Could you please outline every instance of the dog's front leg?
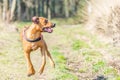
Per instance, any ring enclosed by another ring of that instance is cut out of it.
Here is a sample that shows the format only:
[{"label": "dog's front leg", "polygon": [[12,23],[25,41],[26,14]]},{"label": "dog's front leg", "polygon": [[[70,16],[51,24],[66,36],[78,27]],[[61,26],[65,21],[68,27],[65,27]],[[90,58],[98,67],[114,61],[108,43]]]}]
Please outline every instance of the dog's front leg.
[{"label": "dog's front leg", "polygon": [[36,73],[35,72],[35,71],[32,64],[30,57],[30,51],[25,51],[24,54],[27,62],[28,72],[28,76],[30,76]]},{"label": "dog's front leg", "polygon": [[46,63],[46,60],[45,49],[43,46],[41,49],[42,61],[42,63],[40,69],[39,68],[39,73],[42,74]]}]

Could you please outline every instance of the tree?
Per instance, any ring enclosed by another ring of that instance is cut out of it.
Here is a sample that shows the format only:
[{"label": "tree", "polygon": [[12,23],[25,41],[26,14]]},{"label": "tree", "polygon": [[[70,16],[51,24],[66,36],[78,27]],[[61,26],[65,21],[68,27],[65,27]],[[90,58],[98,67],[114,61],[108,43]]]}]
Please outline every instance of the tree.
[{"label": "tree", "polygon": [[8,0],[3,0],[3,14],[2,14],[4,22],[6,20],[8,20],[7,15],[9,13],[8,9],[9,11],[8,7],[9,9],[8,4]]},{"label": "tree", "polygon": [[15,15],[16,4],[16,0],[13,0],[12,3],[11,9],[11,13],[9,14],[11,14],[10,19],[10,21],[13,21],[15,16],[14,13]]},{"label": "tree", "polygon": [[64,0],[65,12],[65,17],[68,18],[69,16],[69,3],[68,5],[69,0]]}]

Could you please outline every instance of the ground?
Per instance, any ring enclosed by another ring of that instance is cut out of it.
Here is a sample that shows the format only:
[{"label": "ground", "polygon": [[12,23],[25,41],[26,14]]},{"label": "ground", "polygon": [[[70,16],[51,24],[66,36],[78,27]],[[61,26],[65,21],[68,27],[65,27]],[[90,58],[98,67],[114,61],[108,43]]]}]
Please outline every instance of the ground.
[{"label": "ground", "polygon": [[56,65],[55,69],[51,67],[49,62],[47,59],[47,64],[45,68],[43,75],[39,75],[38,71],[40,66],[41,60],[41,55],[39,50],[33,52],[31,55],[32,62],[35,68],[36,72],[36,74],[30,77],[27,77],[27,67],[23,52],[19,34],[22,27],[27,24],[32,24],[29,22],[20,22],[15,24],[10,25],[6,24],[0,25],[0,80],[91,80],[97,77],[98,76],[102,75],[108,79],[109,80],[120,80],[119,63],[119,61],[120,51],[118,47],[112,47],[112,45],[108,43],[101,42],[101,41],[97,36],[90,33],[90,31],[86,30],[85,26],[81,24],[75,25],[60,25],[62,24],[57,25],[52,34],[47,33],[43,33],[45,41],[46,41],[49,49],[54,60]]}]

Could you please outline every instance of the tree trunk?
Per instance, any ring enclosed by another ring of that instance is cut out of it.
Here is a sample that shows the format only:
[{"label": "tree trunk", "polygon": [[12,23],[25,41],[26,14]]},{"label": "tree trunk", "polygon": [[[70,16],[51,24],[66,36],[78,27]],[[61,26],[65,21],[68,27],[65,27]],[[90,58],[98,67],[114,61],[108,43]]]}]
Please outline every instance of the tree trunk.
[{"label": "tree trunk", "polygon": [[17,18],[20,22],[21,18],[21,0],[17,0],[17,7],[18,5],[17,14]]},{"label": "tree trunk", "polygon": [[27,20],[30,20],[30,16],[29,7],[26,7],[26,16]]},{"label": "tree trunk", "polygon": [[[37,6],[36,2],[37,0],[33,1],[31,1],[31,2],[33,6],[31,8],[30,6],[29,12],[30,10],[30,21],[31,19],[31,18],[37,14],[36,11],[36,6]],[[35,5],[33,5],[33,4],[34,4]]]},{"label": "tree trunk", "polygon": [[76,12],[78,10],[78,6],[80,1],[79,0],[75,0],[75,6],[76,4],[75,9]]},{"label": "tree trunk", "polygon": [[69,0],[70,2],[70,16],[75,14],[75,0]]},{"label": "tree trunk", "polygon": [[8,5],[8,0],[3,0],[3,20],[5,21],[7,19],[7,15],[8,9],[9,8]]},{"label": "tree trunk", "polygon": [[0,0],[0,22],[2,19],[2,2]]},{"label": "tree trunk", "polygon": [[13,21],[15,19],[15,15],[14,15],[16,7],[16,0],[14,0],[12,1],[11,12],[10,21]]},{"label": "tree trunk", "polygon": [[51,10],[50,6],[51,4],[50,0],[47,0],[47,16],[50,21],[51,17]]},{"label": "tree trunk", "polygon": [[44,16],[47,17],[47,1],[45,1],[44,4]]},{"label": "tree trunk", "polygon": [[56,16],[55,8],[55,4],[56,4],[55,0],[53,0],[52,3],[51,7],[52,5],[52,12],[51,16],[54,17]]},{"label": "tree trunk", "polygon": [[64,0],[64,4],[65,8],[64,11],[65,9],[65,17],[68,18],[69,16],[69,7],[68,0]]},{"label": "tree trunk", "polygon": [[39,0],[36,0],[35,3],[35,10],[36,16],[39,16],[39,8],[38,10],[39,4]]}]

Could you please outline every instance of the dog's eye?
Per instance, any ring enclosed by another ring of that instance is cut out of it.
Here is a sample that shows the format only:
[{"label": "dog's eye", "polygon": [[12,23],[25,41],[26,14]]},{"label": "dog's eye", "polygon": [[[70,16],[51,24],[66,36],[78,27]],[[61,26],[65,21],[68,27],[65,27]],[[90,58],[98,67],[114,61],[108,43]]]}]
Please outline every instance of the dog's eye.
[{"label": "dog's eye", "polygon": [[45,20],[45,24],[48,23],[48,20]]}]

